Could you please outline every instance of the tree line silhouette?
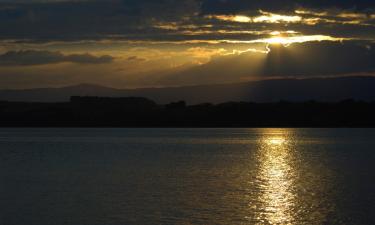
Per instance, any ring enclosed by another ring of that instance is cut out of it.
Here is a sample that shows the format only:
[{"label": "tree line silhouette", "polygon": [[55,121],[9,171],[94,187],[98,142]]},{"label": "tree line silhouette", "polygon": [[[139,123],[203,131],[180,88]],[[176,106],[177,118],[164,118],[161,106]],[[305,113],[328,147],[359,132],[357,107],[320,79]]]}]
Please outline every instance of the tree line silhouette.
[{"label": "tree line silhouette", "polygon": [[349,100],[334,103],[310,101],[306,102],[293,102],[283,101],[271,103],[229,102],[218,104],[205,103],[194,105],[188,105],[183,101],[160,105],[149,99],[137,97],[116,98],[98,97],[85,97],[73,96],[69,102],[55,103],[10,102],[4,101],[0,102],[0,126],[5,127],[375,127],[375,102],[368,102]]}]

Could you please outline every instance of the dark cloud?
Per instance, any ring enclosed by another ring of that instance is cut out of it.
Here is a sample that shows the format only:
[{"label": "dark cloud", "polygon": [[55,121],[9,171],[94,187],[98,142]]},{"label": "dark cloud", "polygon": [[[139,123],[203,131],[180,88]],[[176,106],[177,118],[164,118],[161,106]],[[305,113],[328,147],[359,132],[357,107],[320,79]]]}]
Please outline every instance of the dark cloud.
[{"label": "dark cloud", "polygon": [[259,9],[276,11],[287,10],[292,10],[299,7],[316,8],[324,9],[325,8],[355,9],[358,10],[369,10],[375,8],[375,2],[372,0],[282,0],[284,1],[276,0],[264,0],[260,1],[248,0],[203,0],[202,7],[202,14],[229,14],[247,11],[248,10],[259,10]]},{"label": "dark cloud", "polygon": [[312,42],[300,44],[296,44],[288,47],[273,45],[270,46],[270,52],[267,56],[267,60],[264,68],[263,75],[270,76],[305,76],[328,75],[335,75],[352,73],[369,72],[375,71],[375,44],[371,43],[351,41],[353,42],[345,42],[341,43],[337,42]]},{"label": "dark cloud", "polygon": [[35,65],[51,64],[65,62],[69,62],[83,64],[95,64],[110,63],[115,59],[113,57],[105,55],[106,56],[99,56],[99,57],[88,54],[73,54],[65,55],[59,52],[42,51],[32,50],[23,50],[21,51],[10,51],[0,55],[0,65],[10,66]]},{"label": "dark cloud", "polygon": [[147,0],[109,0],[105,1],[96,0],[92,1],[74,1],[31,3],[27,4],[23,3],[0,3],[0,39],[9,39],[54,40],[71,40],[94,39],[102,39],[120,37],[124,39],[133,39],[139,36],[158,34],[158,29],[154,28],[154,24],[161,22],[175,21],[187,16],[193,16],[198,9],[197,1],[193,0],[182,0],[178,1],[166,0],[155,1]]},{"label": "dark cloud", "polygon": [[160,81],[162,84],[173,85],[184,83],[185,84],[202,84],[213,83],[236,82],[252,79],[262,79],[276,77],[295,77],[334,76],[361,73],[375,72],[375,44],[371,43],[351,41],[342,43],[332,42],[312,42],[296,44],[286,47],[279,45],[273,45],[269,46],[270,51],[268,54],[250,51],[245,53],[214,57],[209,63],[191,68],[184,71],[169,76]]}]

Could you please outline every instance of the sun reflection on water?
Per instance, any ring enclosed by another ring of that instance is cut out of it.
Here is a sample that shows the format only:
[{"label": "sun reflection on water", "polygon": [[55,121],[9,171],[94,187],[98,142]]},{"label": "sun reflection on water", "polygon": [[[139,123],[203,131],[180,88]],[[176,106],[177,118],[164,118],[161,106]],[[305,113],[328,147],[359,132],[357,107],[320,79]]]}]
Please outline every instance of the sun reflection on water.
[{"label": "sun reflection on water", "polygon": [[260,194],[259,199],[259,211],[258,220],[263,223],[272,224],[291,224],[293,220],[292,210],[295,204],[295,197],[292,190],[296,172],[292,162],[293,155],[291,147],[291,140],[288,139],[288,135],[280,131],[276,132],[272,132],[262,137],[260,145],[259,158],[259,170],[257,176],[259,183]]}]

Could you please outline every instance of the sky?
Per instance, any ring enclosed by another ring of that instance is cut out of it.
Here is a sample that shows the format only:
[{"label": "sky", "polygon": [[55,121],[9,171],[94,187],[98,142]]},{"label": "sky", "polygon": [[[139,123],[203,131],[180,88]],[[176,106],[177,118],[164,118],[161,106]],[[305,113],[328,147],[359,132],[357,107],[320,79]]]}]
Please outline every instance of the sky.
[{"label": "sky", "polygon": [[279,78],[297,78],[375,75],[375,0],[264,0],[260,1],[244,0],[69,0],[0,0],[0,89],[16,89],[65,86],[86,83],[122,88],[156,87],[245,82],[245,81]]}]

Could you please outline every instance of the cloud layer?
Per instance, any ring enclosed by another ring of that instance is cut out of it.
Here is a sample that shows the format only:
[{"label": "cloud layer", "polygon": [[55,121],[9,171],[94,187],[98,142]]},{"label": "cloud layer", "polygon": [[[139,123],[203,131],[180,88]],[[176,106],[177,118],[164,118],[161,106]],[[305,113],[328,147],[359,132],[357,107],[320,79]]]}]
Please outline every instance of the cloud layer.
[{"label": "cloud layer", "polygon": [[[268,34],[266,31],[282,30],[280,31],[292,30],[302,33],[308,31],[321,34],[343,36],[358,36],[365,33],[369,36],[374,37],[375,15],[374,11],[375,5],[374,1],[356,0],[337,1],[289,0],[285,1],[271,0],[258,1],[236,0],[164,0],[157,1],[145,0],[93,0],[91,1],[50,1],[21,3],[13,2],[0,2],[0,39],[45,42],[53,40],[73,41],[107,39],[115,40],[172,41],[207,40],[221,40],[225,39],[238,40],[244,40],[261,38]],[[241,19],[237,20],[225,19],[225,15]],[[241,26],[237,22],[242,22]]]},{"label": "cloud layer", "polygon": [[75,54],[65,55],[59,52],[42,51],[32,50],[23,50],[21,51],[10,51],[0,55],[0,65],[11,66],[21,66],[40,65],[67,62],[83,64],[95,64],[110,63],[115,59],[113,57],[105,55],[106,56],[95,56],[88,54]]},{"label": "cloud layer", "polygon": [[60,86],[84,82],[102,84],[119,87],[138,87],[236,82],[277,77],[339,76],[350,74],[374,73],[375,13],[375,0],[264,0],[260,1],[240,0],[49,0],[0,0],[0,87]]}]

